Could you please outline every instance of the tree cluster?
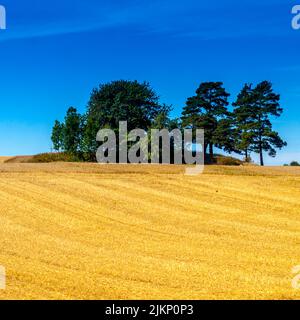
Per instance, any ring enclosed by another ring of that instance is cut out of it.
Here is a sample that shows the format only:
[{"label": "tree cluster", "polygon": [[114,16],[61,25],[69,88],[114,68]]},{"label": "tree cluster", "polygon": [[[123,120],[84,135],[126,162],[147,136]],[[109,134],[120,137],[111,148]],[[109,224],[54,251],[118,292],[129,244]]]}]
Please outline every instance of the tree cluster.
[{"label": "tree cluster", "polygon": [[171,129],[178,128],[183,129],[188,128],[205,130],[205,143],[204,148],[207,162],[212,163],[214,159],[214,146],[229,153],[233,152],[245,155],[245,160],[249,161],[252,152],[260,154],[260,164],[264,165],[264,152],[268,152],[271,157],[276,157],[276,149],[280,149],[287,145],[273,128],[272,119],[281,115],[283,110],[280,106],[280,96],[274,92],[270,82],[264,81],[253,87],[250,83],[244,86],[229,110],[229,100],[230,95],[225,89],[222,82],[207,82],[200,84],[194,96],[188,98],[179,120],[170,118],[171,106],[160,104],[158,96],[148,83],[140,83],[136,81],[127,81],[121,80],[101,85],[93,90],[88,104],[86,114],[80,115],[74,107],[69,108],[63,123],[55,121],[51,138],[54,150],[79,155],[84,161],[95,161],[95,156],[98,145],[96,138],[97,133],[100,129],[109,128],[118,133],[120,121],[128,121],[128,131],[138,128],[146,130],[155,129]]}]

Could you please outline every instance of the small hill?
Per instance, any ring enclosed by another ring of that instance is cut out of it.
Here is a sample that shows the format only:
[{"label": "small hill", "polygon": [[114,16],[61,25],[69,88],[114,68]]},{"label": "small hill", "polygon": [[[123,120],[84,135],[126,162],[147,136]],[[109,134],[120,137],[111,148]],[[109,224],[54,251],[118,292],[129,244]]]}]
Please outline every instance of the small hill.
[{"label": "small hill", "polygon": [[245,162],[236,158],[230,156],[220,155],[216,155],[215,158],[215,163],[213,163],[217,165],[234,166],[239,166],[244,164]]},{"label": "small hill", "polygon": [[13,157],[6,157],[6,159],[1,163],[25,163],[30,161],[33,157],[34,156],[17,156]]},{"label": "small hill", "polygon": [[9,161],[9,159],[13,158],[12,157],[6,156],[0,156],[0,163],[3,163]]},{"label": "small hill", "polygon": [[[64,153],[43,153],[35,155],[28,156],[4,157],[5,159],[1,162],[10,163],[40,163],[63,162],[82,162],[77,156],[71,155]],[[240,166],[246,163],[234,157],[216,154],[213,165],[236,166]]]},{"label": "small hill", "polygon": [[71,155],[63,153],[45,153],[41,154],[24,156],[18,156],[9,158],[5,161],[3,162],[8,163],[41,163],[62,162],[77,162],[79,161],[78,157]]}]

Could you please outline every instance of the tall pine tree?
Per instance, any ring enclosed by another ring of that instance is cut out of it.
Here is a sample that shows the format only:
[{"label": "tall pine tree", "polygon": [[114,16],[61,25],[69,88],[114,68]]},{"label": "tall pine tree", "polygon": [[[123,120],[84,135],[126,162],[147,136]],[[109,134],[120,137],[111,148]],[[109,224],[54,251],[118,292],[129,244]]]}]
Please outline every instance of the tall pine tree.
[{"label": "tall pine tree", "polygon": [[[214,153],[213,149],[214,145],[222,146],[222,142],[219,140],[220,136],[217,130],[220,120],[225,119],[229,114],[227,108],[228,104],[228,97],[230,96],[223,87],[223,82],[205,82],[200,85],[196,92],[196,95],[188,99],[182,113],[182,119],[183,127],[188,127],[194,129],[200,128],[205,130],[205,154],[207,154],[207,148],[209,147],[210,162],[213,162]],[[223,129],[225,124],[226,123],[222,122]]]},{"label": "tall pine tree", "polygon": [[237,148],[244,151],[246,158],[251,150],[259,154],[261,167],[264,165],[264,152],[268,152],[269,156],[276,157],[276,149],[281,149],[288,144],[279,136],[278,132],[274,131],[271,119],[273,117],[278,117],[282,114],[283,110],[280,106],[280,96],[274,93],[271,82],[264,81],[260,83],[253,89],[251,85],[245,85],[234,104],[235,108],[234,112],[236,124],[237,138]]},{"label": "tall pine tree", "polygon": [[280,117],[283,111],[279,104],[280,100],[280,95],[274,93],[271,82],[265,81],[259,83],[253,91],[254,105],[255,117],[255,121],[253,125],[254,137],[254,143],[253,148],[255,152],[259,153],[260,157],[260,163],[263,167],[264,163],[264,159],[263,152],[267,152],[272,157],[276,157],[276,149],[281,149],[288,144],[279,136],[279,133],[273,130],[273,126],[271,121],[271,117]]},{"label": "tall pine tree", "polygon": [[253,93],[252,84],[245,84],[238,96],[236,102],[233,103],[234,108],[233,117],[234,115],[235,133],[235,148],[240,152],[238,153],[244,154],[246,162],[250,160],[250,154],[253,150],[253,146],[255,134],[253,130],[255,126],[255,107],[254,109],[255,99]]}]

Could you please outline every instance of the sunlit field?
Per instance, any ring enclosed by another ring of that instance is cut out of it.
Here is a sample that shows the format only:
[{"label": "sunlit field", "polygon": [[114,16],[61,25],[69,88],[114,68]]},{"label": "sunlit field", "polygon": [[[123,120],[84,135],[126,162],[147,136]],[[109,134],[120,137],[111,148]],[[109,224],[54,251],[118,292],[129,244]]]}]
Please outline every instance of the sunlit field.
[{"label": "sunlit field", "polygon": [[182,166],[68,164],[11,164],[0,164],[0,264],[6,268],[7,278],[7,290],[0,290],[0,299],[300,299],[300,292],[291,287],[292,267],[300,264],[300,170],[296,168],[224,167],[207,167],[204,174],[194,177],[185,176]]},{"label": "sunlit field", "polygon": [[11,157],[0,156],[0,164],[3,163],[11,158]]}]

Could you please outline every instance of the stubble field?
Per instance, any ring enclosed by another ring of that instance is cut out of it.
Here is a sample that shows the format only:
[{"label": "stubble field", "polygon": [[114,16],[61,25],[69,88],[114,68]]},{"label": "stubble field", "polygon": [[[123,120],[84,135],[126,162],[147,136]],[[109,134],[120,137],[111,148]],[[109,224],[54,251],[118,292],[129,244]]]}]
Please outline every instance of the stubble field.
[{"label": "stubble field", "polygon": [[300,263],[300,170],[291,168],[229,167],[207,167],[204,174],[194,177],[185,176],[182,166],[139,166],[80,164],[5,164],[0,164],[0,264],[7,269],[6,290],[0,290],[0,299],[300,299],[300,292],[292,288],[292,268]]}]

